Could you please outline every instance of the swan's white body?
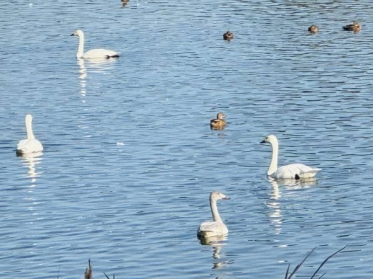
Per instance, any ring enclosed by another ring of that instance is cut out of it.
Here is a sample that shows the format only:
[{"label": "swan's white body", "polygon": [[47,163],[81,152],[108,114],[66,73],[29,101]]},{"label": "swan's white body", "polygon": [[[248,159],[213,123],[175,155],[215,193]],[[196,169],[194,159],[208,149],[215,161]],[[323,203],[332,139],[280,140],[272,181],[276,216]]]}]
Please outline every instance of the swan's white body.
[{"label": "swan's white body", "polygon": [[215,191],[210,193],[210,206],[212,214],[213,221],[211,221],[203,222],[199,227],[197,232],[197,236],[206,238],[210,237],[226,235],[228,234],[228,229],[226,225],[222,221],[218,211],[217,204],[217,200],[224,199],[224,200],[228,200],[230,198],[219,192]]},{"label": "swan's white body", "polygon": [[17,145],[17,153],[26,154],[40,152],[44,149],[42,145],[35,137],[33,133],[32,126],[32,119],[33,119],[31,114],[27,114],[25,118],[26,130],[27,134],[27,138],[19,141]]},{"label": "swan's white body", "polygon": [[283,166],[278,168],[278,142],[277,138],[273,135],[268,135],[261,143],[267,142],[271,144],[272,148],[272,157],[270,165],[267,172],[267,175],[276,179],[309,179],[314,177],[320,169],[307,166],[303,164],[291,164]]},{"label": "swan's white body", "polygon": [[93,49],[88,51],[84,53],[84,34],[82,30],[76,30],[75,32],[70,35],[73,36],[78,36],[79,38],[79,43],[78,50],[76,56],[79,60],[80,58],[87,59],[106,59],[110,58],[119,57],[119,53],[116,52],[111,50],[103,49]]}]

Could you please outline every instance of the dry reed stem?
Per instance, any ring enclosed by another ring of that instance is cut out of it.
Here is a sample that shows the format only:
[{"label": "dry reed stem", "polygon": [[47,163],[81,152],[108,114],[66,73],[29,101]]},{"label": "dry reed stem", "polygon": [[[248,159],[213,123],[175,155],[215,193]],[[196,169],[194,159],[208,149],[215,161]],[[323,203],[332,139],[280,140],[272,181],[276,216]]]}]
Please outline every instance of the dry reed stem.
[{"label": "dry reed stem", "polygon": [[[310,251],[302,261],[302,262],[297,265],[291,273],[289,276],[290,263],[289,265],[288,265],[285,276],[285,279],[291,279],[292,277],[298,270],[309,256],[313,253],[316,248],[316,247]],[[334,256],[339,253],[347,247],[348,246],[344,246],[344,247],[335,252],[326,258],[319,266],[313,274],[310,279],[316,278],[315,277],[317,273],[323,266],[328,260]],[[323,277],[325,274],[325,273],[318,277],[319,279]]]}]

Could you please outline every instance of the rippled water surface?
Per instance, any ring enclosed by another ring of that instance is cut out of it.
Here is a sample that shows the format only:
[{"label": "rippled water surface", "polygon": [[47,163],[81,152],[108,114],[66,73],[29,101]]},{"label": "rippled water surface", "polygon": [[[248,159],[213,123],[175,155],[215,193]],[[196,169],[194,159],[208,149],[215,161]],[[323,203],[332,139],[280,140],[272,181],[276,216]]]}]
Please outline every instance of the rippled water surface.
[{"label": "rippled water surface", "polygon": [[[0,95],[1,136],[0,143],[0,225],[0,278],[82,278],[89,258],[93,263],[94,278],[105,278],[103,272],[121,278],[284,278],[288,263],[294,268],[313,248],[317,247],[298,272],[298,277],[309,278],[325,258],[342,247],[348,246],[324,265],[319,274],[326,273],[323,278],[370,278],[373,271],[373,160],[373,50],[373,4],[369,1],[236,1],[131,1],[123,8],[120,1],[30,1],[5,1],[0,7]],[[276,134],[280,143],[280,164],[299,162],[322,168],[316,183],[279,183],[268,181],[266,174],[272,148],[258,143],[269,134]],[[227,240],[219,245],[201,245],[196,237],[196,229],[201,222],[211,218],[207,197],[212,190],[220,190],[232,199],[219,202],[220,212],[230,231]],[[75,60],[78,38],[69,36],[76,28],[86,31],[86,49],[103,47],[121,52],[120,59],[101,62]],[[28,112],[34,115],[34,133],[44,146],[43,155],[35,157],[16,157],[15,150],[16,143],[25,137],[24,117]],[[227,115],[228,126],[222,131],[210,131],[209,122],[220,110]],[[358,34],[342,31],[342,26],[355,20],[361,21],[363,28]],[[310,36],[306,30],[312,24],[319,25],[320,33]],[[221,36],[228,29],[236,36],[231,42],[224,41]]]}]

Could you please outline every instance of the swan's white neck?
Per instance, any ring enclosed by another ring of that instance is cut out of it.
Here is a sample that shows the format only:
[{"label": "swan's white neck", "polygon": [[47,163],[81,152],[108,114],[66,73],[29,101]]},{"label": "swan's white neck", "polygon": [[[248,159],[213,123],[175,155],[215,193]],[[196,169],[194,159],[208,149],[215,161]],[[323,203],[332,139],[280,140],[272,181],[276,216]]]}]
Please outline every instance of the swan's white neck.
[{"label": "swan's white neck", "polygon": [[83,56],[84,52],[84,34],[83,32],[79,32],[78,37],[79,35],[79,43],[78,50],[76,56],[77,58],[81,58]]},{"label": "swan's white neck", "polygon": [[272,156],[269,168],[268,167],[267,175],[269,175],[269,176],[273,174],[277,171],[278,165],[278,143],[277,139],[275,139],[270,142],[271,143],[272,151]]},{"label": "swan's white neck", "polygon": [[27,139],[30,140],[35,139],[35,137],[33,133],[32,126],[32,118],[30,117],[26,117],[26,125]]},{"label": "swan's white neck", "polygon": [[211,200],[210,198],[210,206],[212,214],[213,220],[215,222],[222,222],[222,221],[219,214],[217,206],[217,202],[215,200]]}]

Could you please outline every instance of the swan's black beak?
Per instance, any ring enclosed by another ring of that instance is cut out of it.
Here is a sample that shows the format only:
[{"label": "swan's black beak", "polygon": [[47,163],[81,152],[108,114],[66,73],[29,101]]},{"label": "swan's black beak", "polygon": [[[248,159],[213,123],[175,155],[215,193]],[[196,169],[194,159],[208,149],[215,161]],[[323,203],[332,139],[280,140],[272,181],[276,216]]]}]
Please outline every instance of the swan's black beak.
[{"label": "swan's black beak", "polygon": [[266,143],[266,142],[267,141],[263,140],[260,142],[261,144]]},{"label": "swan's black beak", "polygon": [[69,36],[75,36],[75,34],[73,33]]}]

